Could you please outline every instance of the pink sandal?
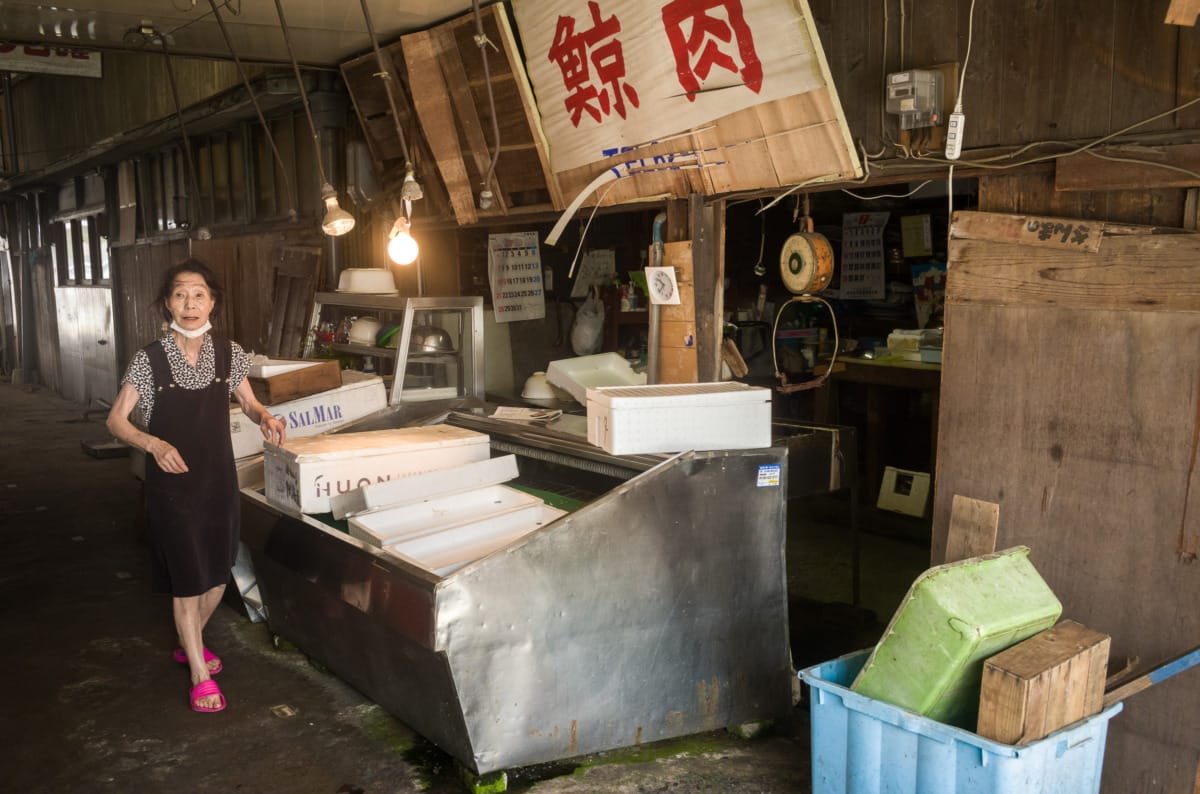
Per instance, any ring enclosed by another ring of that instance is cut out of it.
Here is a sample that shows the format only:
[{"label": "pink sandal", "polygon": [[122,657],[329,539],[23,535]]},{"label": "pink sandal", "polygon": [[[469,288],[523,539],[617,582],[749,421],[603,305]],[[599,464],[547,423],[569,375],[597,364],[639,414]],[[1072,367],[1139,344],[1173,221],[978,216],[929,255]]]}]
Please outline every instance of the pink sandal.
[{"label": "pink sandal", "polygon": [[[204,646],[203,655],[206,665],[210,667],[209,672],[210,675],[216,675],[222,671],[223,665],[220,658]],[[174,650],[171,657],[177,662],[184,665],[188,665],[188,658],[184,649],[180,647]],[[215,668],[211,666],[214,661],[216,663]]]},{"label": "pink sandal", "polygon": [[[190,702],[192,710],[203,713],[210,713],[222,711],[226,708],[226,700],[215,681],[208,678],[190,689]],[[207,707],[199,705],[199,701],[215,695],[219,698],[219,707]]]}]

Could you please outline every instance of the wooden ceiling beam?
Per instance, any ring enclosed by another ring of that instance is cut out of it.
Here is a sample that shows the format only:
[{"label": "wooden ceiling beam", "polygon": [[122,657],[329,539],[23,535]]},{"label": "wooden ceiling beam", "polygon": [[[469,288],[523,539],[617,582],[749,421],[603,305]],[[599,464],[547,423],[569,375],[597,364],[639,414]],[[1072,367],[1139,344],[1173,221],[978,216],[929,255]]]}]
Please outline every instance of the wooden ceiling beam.
[{"label": "wooden ceiling beam", "polygon": [[1185,26],[1195,26],[1197,17],[1200,12],[1200,0],[1171,0],[1164,23]]}]

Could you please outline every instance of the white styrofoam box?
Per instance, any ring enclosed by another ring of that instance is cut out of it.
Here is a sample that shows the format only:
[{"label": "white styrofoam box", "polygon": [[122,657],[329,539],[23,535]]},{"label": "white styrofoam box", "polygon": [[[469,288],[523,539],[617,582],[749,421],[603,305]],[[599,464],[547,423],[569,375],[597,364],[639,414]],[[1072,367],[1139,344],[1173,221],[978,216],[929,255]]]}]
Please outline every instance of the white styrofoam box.
[{"label": "white styrofoam box", "polygon": [[[382,379],[378,376],[347,370],[342,373],[343,386],[272,406],[267,410],[286,419],[288,438],[311,436],[332,430],[387,407],[387,396]],[[235,460],[260,453],[263,448],[263,439],[259,425],[253,422],[236,406],[231,406],[230,428]]]},{"label": "white styrofoam box", "polygon": [[517,477],[519,473],[515,455],[505,455],[449,469],[437,470],[383,483],[373,483],[330,498],[333,517],[340,519],[367,512],[502,483]]},{"label": "white styrofoam box", "polygon": [[410,561],[440,576],[445,576],[462,567],[494,552],[564,515],[565,511],[540,503],[532,515],[524,511],[515,511],[477,522],[448,527],[441,530],[384,546],[384,550]]},{"label": "white styrofoam box", "polygon": [[703,450],[760,448],[771,445],[771,390],[734,382],[674,384],[589,389],[587,393],[588,441],[613,454],[633,454]]},{"label": "white styrofoam box", "polygon": [[500,485],[493,485],[375,511],[350,518],[348,523],[350,535],[378,547],[437,532],[453,526],[483,521],[514,512],[530,512],[543,504],[539,498],[519,490]]},{"label": "white styrofoam box", "polygon": [[587,405],[587,389],[610,386],[624,386],[641,385],[646,383],[646,373],[635,373],[627,360],[617,353],[603,353],[551,361],[546,371],[546,378],[551,384],[563,389],[572,395],[580,404]]},{"label": "white styrofoam box", "polygon": [[264,444],[265,495],[272,504],[306,513],[325,513],[331,510],[330,497],[373,482],[382,482],[439,469],[449,468],[490,458],[488,435],[447,425],[432,425],[352,433],[332,434],[288,439],[283,446]]}]

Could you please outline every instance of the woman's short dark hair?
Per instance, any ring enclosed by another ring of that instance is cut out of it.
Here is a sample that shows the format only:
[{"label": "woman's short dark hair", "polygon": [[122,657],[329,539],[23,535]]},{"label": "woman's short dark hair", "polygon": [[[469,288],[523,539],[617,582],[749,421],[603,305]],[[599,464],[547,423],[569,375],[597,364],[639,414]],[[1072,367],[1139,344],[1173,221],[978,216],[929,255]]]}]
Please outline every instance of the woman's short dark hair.
[{"label": "woman's short dark hair", "polygon": [[219,316],[223,301],[223,290],[213,271],[201,260],[194,258],[190,258],[173,266],[165,272],[156,301],[164,319],[169,323],[174,319],[168,305],[177,277],[183,273],[196,273],[204,279],[214,302],[214,307],[209,317],[215,318]]}]

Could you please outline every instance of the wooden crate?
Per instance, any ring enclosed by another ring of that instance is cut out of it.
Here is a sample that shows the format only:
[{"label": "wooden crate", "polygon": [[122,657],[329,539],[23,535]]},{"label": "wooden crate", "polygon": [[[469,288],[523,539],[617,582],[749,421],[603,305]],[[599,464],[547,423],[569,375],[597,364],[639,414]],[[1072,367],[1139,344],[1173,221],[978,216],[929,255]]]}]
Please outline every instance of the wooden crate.
[{"label": "wooden crate", "polygon": [[340,367],[336,359],[314,361],[274,361],[273,364],[283,363],[306,364],[305,366],[265,377],[250,376],[249,379],[252,390],[259,401],[265,405],[275,405],[333,389],[339,388],[342,384]]},{"label": "wooden crate", "polygon": [[1027,744],[1101,710],[1111,638],[1071,620],[1065,621],[987,659],[984,664],[977,731],[980,736],[1008,744]]}]

